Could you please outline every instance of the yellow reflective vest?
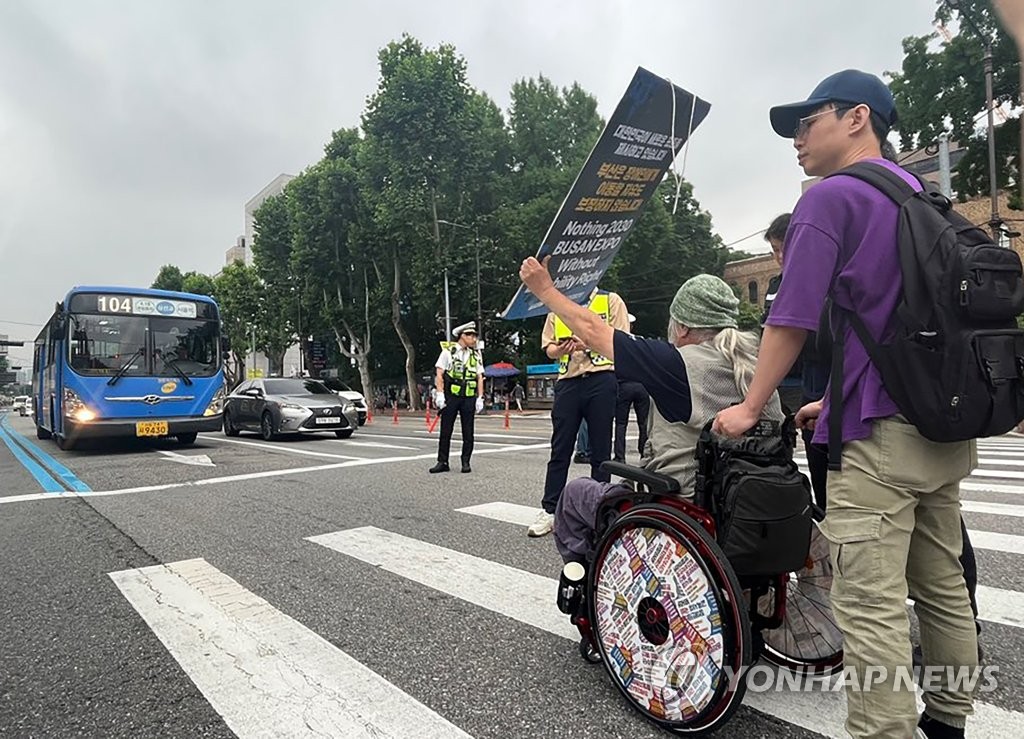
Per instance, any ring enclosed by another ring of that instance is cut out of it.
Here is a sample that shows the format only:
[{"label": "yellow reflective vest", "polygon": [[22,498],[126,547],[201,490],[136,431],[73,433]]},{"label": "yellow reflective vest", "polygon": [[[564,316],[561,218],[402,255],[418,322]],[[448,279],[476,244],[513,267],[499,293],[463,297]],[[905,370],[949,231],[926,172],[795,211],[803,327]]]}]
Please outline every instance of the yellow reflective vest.
[{"label": "yellow reflective vest", "polygon": [[455,343],[449,350],[451,357],[451,366],[444,374],[446,392],[454,396],[467,397],[475,397],[478,392],[478,376],[482,371],[480,365],[479,356],[477,350],[471,350],[465,362],[458,358],[457,354],[461,347]]},{"label": "yellow reflective vest", "polygon": [[[606,323],[610,323],[609,292],[599,291],[591,300],[588,305],[588,309],[598,314]],[[554,336],[557,341],[573,336],[571,329],[555,314],[554,319]],[[610,359],[591,351],[587,350],[587,354],[595,367],[612,365],[613,363]],[[559,357],[559,374],[565,374],[568,370],[570,355],[566,354]]]}]

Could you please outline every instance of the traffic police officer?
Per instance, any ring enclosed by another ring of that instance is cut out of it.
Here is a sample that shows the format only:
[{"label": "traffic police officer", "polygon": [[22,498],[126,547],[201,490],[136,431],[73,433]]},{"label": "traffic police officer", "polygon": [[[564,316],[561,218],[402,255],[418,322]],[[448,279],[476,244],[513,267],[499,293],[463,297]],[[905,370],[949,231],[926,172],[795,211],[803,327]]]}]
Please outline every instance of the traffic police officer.
[{"label": "traffic police officer", "polygon": [[441,429],[438,450],[437,464],[429,469],[430,473],[449,472],[449,460],[450,445],[456,416],[460,416],[462,436],[461,473],[471,473],[470,460],[474,444],[474,414],[483,410],[483,395],[484,366],[481,352],[476,349],[477,331],[474,321],[455,327],[453,334],[457,341],[449,347],[443,349],[435,365],[436,373],[434,399],[441,418]]},{"label": "traffic police officer", "polygon": [[[578,432],[583,419],[587,420],[591,450],[591,475],[596,480],[609,482],[609,476],[600,470],[600,465],[611,457],[612,424],[615,412],[617,387],[612,361],[589,350],[555,314],[549,312],[544,326],[541,344],[550,359],[559,359],[559,376],[555,386],[552,420],[551,454],[546,473],[542,509],[528,531],[530,537],[544,536],[552,530],[555,510],[562,490],[565,486]],[[615,329],[629,332],[628,309],[618,293],[595,290],[587,306]]]}]

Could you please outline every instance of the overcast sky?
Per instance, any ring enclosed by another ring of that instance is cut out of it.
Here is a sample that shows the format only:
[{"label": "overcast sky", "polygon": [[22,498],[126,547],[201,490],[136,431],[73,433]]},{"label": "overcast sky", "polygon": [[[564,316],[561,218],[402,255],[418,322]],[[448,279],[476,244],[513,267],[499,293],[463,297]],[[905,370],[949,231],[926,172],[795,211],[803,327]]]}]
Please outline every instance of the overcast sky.
[{"label": "overcast sky", "polygon": [[[685,174],[721,237],[729,243],[760,229],[799,198],[801,176],[790,143],[773,135],[766,116],[770,105],[804,98],[826,74],[852,66],[879,74],[901,68],[901,39],[930,32],[935,0],[665,0],[373,1],[305,0],[293,3],[261,0],[1,0],[0,19],[0,333],[31,339],[69,286],[90,283],[149,285],[162,263],[214,273],[243,227],[243,204],[280,172],[296,173],[317,160],[332,130],[357,125],[366,99],[378,84],[376,50],[406,31],[430,46],[450,41],[467,60],[470,82],[507,109],[512,83],[542,73],[562,87],[576,81],[598,97],[601,115],[609,116],[639,64],[710,101],[711,113],[692,138]],[[759,251],[765,245],[758,237],[736,247]],[[523,244],[524,256],[538,244]]]}]

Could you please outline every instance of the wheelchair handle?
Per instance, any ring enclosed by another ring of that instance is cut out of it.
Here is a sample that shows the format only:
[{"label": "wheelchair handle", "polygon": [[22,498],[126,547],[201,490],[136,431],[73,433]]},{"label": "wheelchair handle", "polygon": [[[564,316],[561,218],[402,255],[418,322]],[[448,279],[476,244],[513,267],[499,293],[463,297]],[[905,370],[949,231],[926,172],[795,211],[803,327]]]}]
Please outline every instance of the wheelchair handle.
[{"label": "wheelchair handle", "polygon": [[609,460],[602,463],[600,469],[604,472],[637,482],[645,486],[651,493],[677,494],[681,491],[678,480],[669,476],[623,463]]}]

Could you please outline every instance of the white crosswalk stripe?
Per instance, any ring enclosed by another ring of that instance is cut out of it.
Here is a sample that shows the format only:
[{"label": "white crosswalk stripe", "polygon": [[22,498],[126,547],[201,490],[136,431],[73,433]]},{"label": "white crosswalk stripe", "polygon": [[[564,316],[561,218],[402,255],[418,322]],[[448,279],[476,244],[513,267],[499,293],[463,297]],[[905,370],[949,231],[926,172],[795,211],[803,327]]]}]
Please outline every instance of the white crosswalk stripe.
[{"label": "white crosswalk stripe", "polygon": [[[426,705],[254,593],[201,558],[163,565],[110,573],[114,584],[231,729],[242,739],[259,736],[393,737],[467,737],[471,736],[444,717],[445,707]],[[336,556],[426,587],[447,597],[574,643],[579,632],[555,606],[556,579],[371,525],[306,537],[327,557]],[[972,525],[971,514],[1024,518],[1024,506],[976,498],[982,494],[1024,495],[1024,456],[1024,438],[1006,437],[979,443],[981,466],[962,489],[970,533],[976,549],[1011,556],[1024,555],[1024,537]],[[846,710],[842,691],[747,692],[743,706],[824,736],[843,738]],[[533,522],[538,509],[516,503],[498,501],[459,507],[452,525],[471,516],[517,527],[495,527],[495,540],[523,537],[520,528]],[[978,597],[982,620],[1016,630],[1024,628],[1024,592],[979,584]],[[1024,714],[979,700],[968,726],[967,737],[1024,736]],[[381,435],[359,446],[405,449]],[[309,592],[308,607],[315,610],[323,594]],[[519,444],[521,450],[541,449],[547,444]],[[605,673],[594,671],[586,679],[607,680]],[[395,598],[402,599],[403,588],[394,588]],[[420,439],[394,435],[393,440]]]},{"label": "white crosswalk stripe", "polygon": [[403,737],[469,738],[466,733],[302,625],[276,609],[203,560],[199,559],[111,573],[110,577],[230,727],[240,738],[277,736],[362,738]]},{"label": "white crosswalk stripe", "polygon": [[[977,589],[977,597],[979,604],[980,618],[985,621],[1013,626],[1024,627],[1024,593],[979,585]],[[537,513],[537,509],[503,502],[498,502],[456,509],[460,512],[523,526],[531,524]],[[1020,551],[1024,546],[1024,537],[995,534],[987,532],[973,532],[972,537],[978,534],[979,540],[997,551]],[[997,546],[1008,542],[1014,549],[1004,549]],[[978,549],[982,545],[972,539]]]},{"label": "white crosswalk stripe", "polygon": [[[414,582],[564,638],[578,641],[579,634],[553,604],[558,581],[474,556],[373,527],[361,527],[313,537],[309,540],[372,566],[380,568]],[[788,722],[830,737],[844,737],[845,697],[838,692],[773,692],[749,693],[744,700],[745,705]],[[971,737],[1024,736],[1024,714],[977,701],[967,734]]]}]

